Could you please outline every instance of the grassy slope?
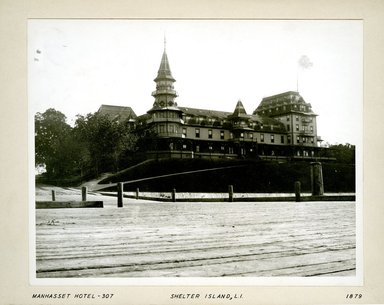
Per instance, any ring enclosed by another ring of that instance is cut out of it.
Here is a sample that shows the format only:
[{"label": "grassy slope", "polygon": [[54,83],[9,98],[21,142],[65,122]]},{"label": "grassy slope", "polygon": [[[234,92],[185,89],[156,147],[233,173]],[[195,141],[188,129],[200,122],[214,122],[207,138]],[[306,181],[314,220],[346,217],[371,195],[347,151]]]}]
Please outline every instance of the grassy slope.
[{"label": "grassy slope", "polygon": [[[306,162],[300,162],[280,163],[263,161],[235,160],[173,159],[164,159],[162,160],[149,160],[127,169],[99,182],[102,183],[130,181],[142,178],[152,177],[175,173],[214,168],[227,168],[218,170],[192,173],[191,174],[165,177],[126,184],[125,191],[132,191],[139,187],[141,191],[169,191],[175,188],[180,192],[226,192],[229,185],[233,185],[236,192],[292,192],[295,180],[301,182],[303,192],[310,191],[311,187],[310,180],[310,164]],[[354,166],[332,163],[323,163],[323,171],[325,192],[353,192],[355,188],[355,175]]]}]

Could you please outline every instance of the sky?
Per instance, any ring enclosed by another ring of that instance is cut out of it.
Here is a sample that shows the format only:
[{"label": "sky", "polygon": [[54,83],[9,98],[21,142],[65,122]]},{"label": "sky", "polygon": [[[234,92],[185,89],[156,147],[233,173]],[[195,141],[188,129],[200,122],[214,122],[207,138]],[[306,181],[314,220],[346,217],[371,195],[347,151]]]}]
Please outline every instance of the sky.
[{"label": "sky", "polygon": [[[53,107],[65,114],[69,124],[73,125],[78,114],[83,115],[97,111],[102,104],[130,106],[138,116],[145,113],[153,106],[154,98],[150,95],[155,89],[155,80],[165,46],[178,95],[176,101],[179,106],[217,110],[232,112],[238,100],[242,101],[247,113],[251,114],[264,97],[290,91],[298,91],[318,116],[317,123],[318,133],[324,141],[331,144],[342,143],[359,144],[362,139],[363,73],[363,21],[351,20],[105,20],[74,20],[37,19],[28,21],[28,99],[30,116]],[[304,67],[298,63],[304,55],[310,64]]]}]

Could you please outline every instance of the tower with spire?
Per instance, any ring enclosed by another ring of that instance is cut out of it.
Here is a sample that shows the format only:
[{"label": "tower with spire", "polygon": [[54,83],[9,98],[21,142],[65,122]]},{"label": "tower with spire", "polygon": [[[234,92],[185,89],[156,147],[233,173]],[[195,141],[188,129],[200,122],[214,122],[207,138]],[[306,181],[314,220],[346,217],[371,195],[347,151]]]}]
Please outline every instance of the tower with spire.
[{"label": "tower with spire", "polygon": [[156,90],[152,92],[152,95],[155,99],[153,106],[148,112],[149,119],[146,121],[151,125],[151,129],[156,135],[157,139],[153,141],[158,141],[160,146],[165,147],[163,148],[173,150],[175,145],[175,138],[181,137],[182,127],[181,129],[182,121],[182,112],[175,101],[177,93],[174,89],[174,85],[175,79],[172,75],[166,51],[166,42],[164,37],[164,48],[159,68],[155,79],[154,80],[156,84]]},{"label": "tower with spire", "polygon": [[154,96],[155,100],[153,105],[153,109],[166,108],[173,107],[177,107],[177,103],[175,101],[176,96],[177,98],[177,93],[174,89],[174,85],[175,80],[172,75],[166,51],[166,40],[164,37],[164,49],[160,65],[157,76],[154,80],[156,83],[156,90],[152,92],[152,96]]}]

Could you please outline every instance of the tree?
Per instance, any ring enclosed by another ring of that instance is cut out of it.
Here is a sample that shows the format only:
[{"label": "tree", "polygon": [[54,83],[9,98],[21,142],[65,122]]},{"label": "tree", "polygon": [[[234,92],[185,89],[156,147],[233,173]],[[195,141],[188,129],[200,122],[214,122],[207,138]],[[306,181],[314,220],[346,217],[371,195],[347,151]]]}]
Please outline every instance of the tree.
[{"label": "tree", "polygon": [[62,113],[52,108],[51,108],[42,113],[37,113],[35,116],[35,166],[45,164],[48,176],[62,176],[66,174],[70,168],[68,161],[63,159],[65,152],[63,152],[63,144],[68,142],[70,136],[71,128],[66,122],[66,116]]},{"label": "tree", "polygon": [[344,144],[346,145],[340,144],[330,145],[329,149],[331,150],[332,155],[336,158],[339,163],[354,164],[355,164],[355,146],[348,143]]},{"label": "tree", "polygon": [[47,172],[46,175],[49,179],[70,178],[77,176],[83,177],[88,176],[98,176],[100,173],[110,171],[118,171],[131,156],[136,147],[137,136],[133,131],[132,123],[128,121],[119,122],[97,112],[88,114],[87,116],[78,115],[74,128],[68,125],[64,114],[51,108],[42,113],[35,114],[35,166],[45,164]]},{"label": "tree", "polygon": [[121,160],[127,151],[131,151],[135,148],[136,138],[128,121],[119,122],[115,120],[111,120],[109,116],[96,112],[87,114],[86,116],[78,115],[74,126],[75,137],[84,144],[89,154],[89,165],[93,170],[93,174],[96,176],[103,172],[110,171],[118,171]]}]

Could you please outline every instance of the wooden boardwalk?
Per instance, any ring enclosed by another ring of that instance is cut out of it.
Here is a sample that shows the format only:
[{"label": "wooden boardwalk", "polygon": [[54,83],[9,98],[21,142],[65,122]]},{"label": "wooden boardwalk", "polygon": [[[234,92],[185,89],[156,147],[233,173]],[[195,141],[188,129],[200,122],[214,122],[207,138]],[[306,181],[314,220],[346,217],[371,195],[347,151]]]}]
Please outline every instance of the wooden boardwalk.
[{"label": "wooden boardwalk", "polygon": [[116,208],[116,199],[110,197],[102,209],[58,209],[36,210],[36,258],[37,278],[96,277],[186,277],[263,276],[355,276],[355,202],[313,202],[225,203],[185,203],[143,202],[129,199],[125,201],[124,208]]}]

